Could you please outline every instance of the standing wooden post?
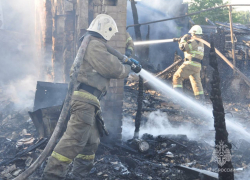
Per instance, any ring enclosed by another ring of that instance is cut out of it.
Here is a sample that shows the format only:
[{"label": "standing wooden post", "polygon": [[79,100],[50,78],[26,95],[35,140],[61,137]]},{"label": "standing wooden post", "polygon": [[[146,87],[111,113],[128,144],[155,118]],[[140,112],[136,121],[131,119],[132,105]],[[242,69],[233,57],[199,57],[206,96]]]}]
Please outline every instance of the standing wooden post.
[{"label": "standing wooden post", "polygon": [[45,20],[43,41],[44,54],[43,61],[44,65],[43,69],[44,77],[47,81],[51,81],[53,80],[52,69],[52,64],[51,60],[52,54],[52,29],[53,25],[52,16],[52,5],[51,0],[46,0],[44,1],[45,13],[44,18]]},{"label": "standing wooden post", "polygon": [[[138,15],[137,9],[135,3],[135,1],[133,0],[131,0],[131,7],[133,15],[134,24],[139,24]],[[136,26],[134,27],[136,39],[137,41],[141,41],[142,39],[141,35],[140,26]]]},{"label": "standing wooden post", "polygon": [[39,63],[38,66],[40,67],[39,70],[39,78],[42,79],[44,78],[44,71],[43,67],[44,65],[42,60],[43,58],[43,47],[42,43],[43,39],[43,36],[41,32],[43,28],[44,23],[43,25],[42,13],[44,11],[42,3],[42,1],[35,1],[35,34],[36,52],[37,55],[36,56],[37,59],[35,60]]},{"label": "standing wooden post", "polygon": [[226,126],[225,114],[223,105],[223,101],[221,95],[221,91],[220,82],[221,82],[219,74],[218,64],[215,51],[214,44],[215,43],[211,42],[211,47],[209,57],[209,62],[210,66],[214,69],[213,72],[211,84],[211,89],[210,98],[212,102],[213,106],[214,125],[215,129],[215,148],[214,152],[212,156],[212,161],[218,162],[219,180],[234,180],[234,170],[231,159],[232,155],[231,151],[232,147],[231,143],[228,140],[228,134]]},{"label": "standing wooden post", "polygon": [[63,9],[64,1],[62,0],[58,0],[53,2],[52,6],[53,4],[52,12],[53,18],[52,37],[52,61],[53,77],[53,81],[58,83],[63,82],[63,50],[64,30],[64,25],[65,13],[64,15]]},{"label": "standing wooden post", "polygon": [[[235,47],[234,38],[233,33],[234,35],[233,28],[232,13],[232,6],[229,6],[229,13],[230,27],[231,36],[232,46],[232,53],[233,61],[233,65],[236,67],[235,51]],[[234,73],[235,75],[235,70]]]},{"label": "standing wooden post", "polygon": [[70,80],[69,72],[74,60],[74,43],[75,25],[75,17],[74,4],[70,2],[66,1],[65,0],[64,7],[64,12],[65,16],[64,21],[64,31],[63,50],[63,76],[64,82],[67,82],[67,84]]},{"label": "standing wooden post", "polygon": [[[143,80],[141,76],[139,76],[139,90],[137,102],[138,106],[137,107],[137,111],[135,121],[135,125],[134,138],[139,138],[139,133],[141,118],[142,114],[141,112],[142,108],[143,94]],[[131,7],[133,15],[134,23],[135,24],[139,24],[138,15],[137,9],[135,3],[136,5],[135,0],[131,0]],[[139,58],[143,59],[143,63],[141,60],[140,62],[142,65],[142,67],[145,62],[145,58],[144,60],[145,54],[145,49],[144,49],[140,47],[138,48],[137,48],[139,56]],[[141,41],[142,39],[140,28],[140,26],[136,26],[134,27],[136,39],[137,41]],[[149,37],[149,34],[148,35]]]}]

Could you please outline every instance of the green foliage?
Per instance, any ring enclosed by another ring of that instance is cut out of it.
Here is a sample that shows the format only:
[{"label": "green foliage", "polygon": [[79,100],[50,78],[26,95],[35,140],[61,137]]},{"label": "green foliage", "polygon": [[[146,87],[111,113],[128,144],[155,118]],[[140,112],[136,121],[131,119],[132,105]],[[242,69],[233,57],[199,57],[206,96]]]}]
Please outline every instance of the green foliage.
[{"label": "green foliage", "polygon": [[[205,22],[205,17],[209,18],[210,20],[214,22],[216,21],[225,22],[229,22],[229,12],[228,7],[224,7],[226,8],[220,8],[205,12],[192,16],[191,17],[196,24],[207,25],[206,20]],[[223,2],[223,0],[192,0],[189,4],[189,13],[196,12],[210,8],[223,5],[230,3],[228,2]],[[232,14],[233,20],[233,22],[236,23],[246,24],[250,24],[250,11],[234,11],[234,9]]]},{"label": "green foliage", "polygon": [[236,23],[246,24],[250,24],[250,11],[233,11],[233,22]]},{"label": "green foliage", "polygon": [[[205,12],[192,16],[191,17],[196,24],[207,25],[206,20],[205,22],[205,17],[209,18],[210,20],[214,22],[217,21],[225,22],[229,22],[228,8],[226,7],[224,8],[220,8]],[[210,8],[223,5],[228,4],[228,2],[223,2],[223,0],[192,0],[189,4],[189,13],[196,12]]]}]

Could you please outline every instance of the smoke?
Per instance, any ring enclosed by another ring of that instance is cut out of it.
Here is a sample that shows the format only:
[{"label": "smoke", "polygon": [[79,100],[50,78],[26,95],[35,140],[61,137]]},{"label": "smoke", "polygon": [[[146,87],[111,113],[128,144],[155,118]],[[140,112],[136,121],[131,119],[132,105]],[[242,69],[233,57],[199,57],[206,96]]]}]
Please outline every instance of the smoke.
[{"label": "smoke", "polygon": [[[193,139],[201,136],[196,136],[200,133],[195,129],[193,129],[191,125],[183,125],[176,127],[175,127],[169,122],[167,114],[158,110],[159,111],[151,112],[149,115],[146,123],[142,124],[140,130],[140,136],[141,136],[145,133],[152,134],[153,136],[171,134],[184,134],[188,136],[188,138]],[[135,126],[132,118],[130,117],[124,117],[123,120],[123,125],[122,130],[123,128],[122,135],[123,139],[125,140],[133,138]]]},{"label": "smoke", "polygon": [[[206,123],[207,128],[211,128],[213,126],[212,111],[212,107],[206,106],[204,106],[194,101],[179,93],[166,84],[162,82],[162,81],[155,77],[151,74],[143,69],[142,69],[140,73],[140,74],[144,79],[148,80],[149,83],[158,90],[159,90],[166,96],[170,99],[172,100],[176,100],[179,104],[187,109],[191,112],[202,117],[203,121],[203,123]],[[250,142],[250,133],[239,123],[234,118],[230,118],[226,117],[226,125],[228,130],[231,130],[235,132],[230,134],[233,135],[241,135],[245,139]],[[205,129],[206,131],[209,129]]]},{"label": "smoke", "polygon": [[0,75],[1,75],[0,82],[1,96],[8,98],[14,102],[17,108],[21,108],[28,107],[32,106],[32,102],[34,97],[34,93],[36,88],[36,80],[38,79],[39,65],[36,58],[36,48],[34,36],[35,30],[35,0],[0,0],[0,10],[2,23],[4,24],[0,30]]},{"label": "smoke", "polygon": [[248,166],[245,170],[245,167],[242,173],[242,171],[236,172],[235,172],[234,176],[235,174],[235,179],[238,180],[249,180],[250,174],[250,167]]},{"label": "smoke", "polygon": [[[143,23],[153,21],[175,17],[180,15],[180,13],[185,13],[183,9],[184,5],[182,4],[182,0],[154,0],[153,4],[151,0],[144,0],[136,3],[137,11],[138,11],[139,23]],[[178,37],[187,33],[188,31],[188,20],[184,18],[180,20],[173,20],[151,24],[150,25],[150,40],[166,39],[170,39]],[[167,43],[169,44],[150,45],[150,53],[149,58],[152,62],[156,68],[159,63],[164,67],[160,68],[163,69],[173,63],[174,55],[175,51],[179,51],[179,54],[184,55],[179,50],[178,43]],[[131,8],[131,4],[129,1],[127,4],[127,24],[129,25],[134,24],[132,12]],[[148,32],[148,25],[144,25],[140,27],[142,35],[142,39],[146,39],[145,38]],[[131,35],[133,39],[135,39],[134,28],[132,27],[127,30]],[[184,28],[181,30],[180,28]]]},{"label": "smoke", "polygon": [[6,86],[8,89],[9,90],[5,89],[5,92],[2,92],[6,95],[4,96],[10,97],[13,102],[15,103],[15,107],[18,109],[20,109],[28,107],[32,107],[34,102],[34,96],[36,84],[36,78],[33,76],[28,76],[23,79],[19,79],[21,80],[11,82]]}]

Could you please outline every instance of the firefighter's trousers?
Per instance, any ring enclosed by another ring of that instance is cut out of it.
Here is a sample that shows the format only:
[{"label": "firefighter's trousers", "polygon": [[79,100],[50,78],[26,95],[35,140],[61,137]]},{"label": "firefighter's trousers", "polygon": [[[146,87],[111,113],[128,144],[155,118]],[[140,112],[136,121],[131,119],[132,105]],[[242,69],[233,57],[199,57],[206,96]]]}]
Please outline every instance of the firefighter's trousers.
[{"label": "firefighter's trousers", "polygon": [[204,93],[201,81],[200,74],[201,68],[201,64],[197,62],[191,61],[185,61],[179,68],[175,73],[173,77],[173,88],[183,88],[183,80],[189,78],[192,86],[193,91],[195,96],[203,95]]},{"label": "firefighter's trousers", "polygon": [[69,121],[67,127],[66,131],[56,146],[54,150],[48,160],[48,163],[44,171],[43,180],[58,180],[64,179],[67,173],[68,166],[74,159],[73,166],[73,174],[77,177],[83,177],[91,168],[93,164],[95,156],[96,151],[100,142],[98,129],[97,128],[95,118],[96,107],[93,105],[88,103],[75,100],[72,100],[71,107],[71,116]]}]

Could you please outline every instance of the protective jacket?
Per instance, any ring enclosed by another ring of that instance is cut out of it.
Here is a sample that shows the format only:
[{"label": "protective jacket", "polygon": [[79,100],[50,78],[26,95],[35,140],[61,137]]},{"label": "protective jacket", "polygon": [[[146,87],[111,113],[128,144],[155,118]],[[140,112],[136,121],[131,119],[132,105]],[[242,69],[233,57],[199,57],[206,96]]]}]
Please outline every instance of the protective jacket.
[{"label": "protective jacket", "polygon": [[126,32],[126,56],[130,57],[133,53],[134,49],[134,44],[133,40],[128,32]]},{"label": "protective jacket", "polygon": [[103,92],[103,91],[107,91],[109,85],[110,79],[120,79],[124,78],[129,74],[130,70],[131,69],[129,65],[125,65],[120,62],[118,58],[108,52],[104,41],[98,38],[93,37],[92,36],[88,46],[81,66],[78,74],[77,81],[81,83],[84,83],[97,89]]},{"label": "protective jacket", "polygon": [[180,50],[184,51],[184,55],[186,60],[191,61],[195,60],[194,61],[198,62],[202,60],[204,56],[204,44],[194,39],[193,39],[186,41],[185,38],[181,38],[179,45]]},{"label": "protective jacket", "polygon": [[175,73],[173,77],[173,87],[176,89],[182,89],[183,87],[183,80],[189,78],[194,92],[195,97],[202,96],[203,96],[204,93],[202,85],[200,76],[201,66],[201,62],[204,56],[204,44],[197,41],[193,39],[189,40],[188,39],[188,35],[184,35],[179,44],[179,46],[180,50],[184,51],[185,61],[179,68]]},{"label": "protective jacket", "polygon": [[128,32],[126,32],[126,49],[130,49],[133,53],[134,47],[134,45],[133,40]]},{"label": "protective jacket", "polygon": [[[96,119],[97,112],[100,108],[99,98],[86,89],[80,87],[87,87],[95,91],[106,92],[109,85],[110,79],[115,79],[124,78],[129,74],[130,66],[122,64],[119,59],[108,52],[105,43],[106,43],[104,39],[91,36],[85,51],[83,58],[83,62],[79,70],[77,78],[79,88],[73,93],[71,103],[71,116],[64,134],[54,149],[49,159],[43,175],[43,180],[60,180],[65,178],[67,171],[68,165],[73,161],[72,175],[74,179],[83,179],[93,165],[96,151],[100,142],[100,136]],[[71,74],[73,72],[74,66],[72,66]]]},{"label": "protective jacket", "polygon": [[[105,44],[105,40],[91,36],[91,38],[86,50],[84,58],[83,57],[83,62],[79,70],[77,78],[78,84],[83,83],[94,88],[95,88],[104,93],[106,92],[108,88],[110,83],[110,79],[121,79],[127,77],[131,69],[129,65],[125,65],[120,62],[118,58],[108,52]],[[88,93],[80,93],[83,91],[75,91],[72,97],[73,100],[80,100],[84,102],[91,103],[99,108],[99,100],[98,103],[96,97]]]}]

